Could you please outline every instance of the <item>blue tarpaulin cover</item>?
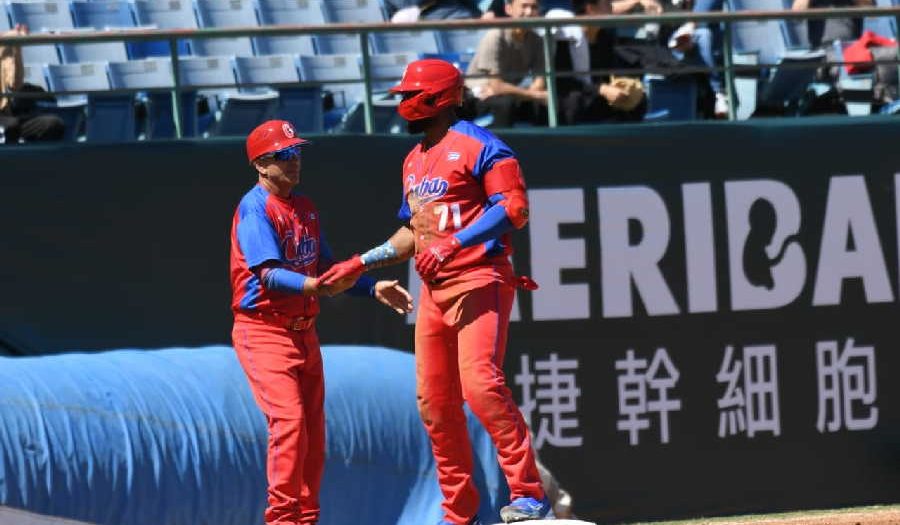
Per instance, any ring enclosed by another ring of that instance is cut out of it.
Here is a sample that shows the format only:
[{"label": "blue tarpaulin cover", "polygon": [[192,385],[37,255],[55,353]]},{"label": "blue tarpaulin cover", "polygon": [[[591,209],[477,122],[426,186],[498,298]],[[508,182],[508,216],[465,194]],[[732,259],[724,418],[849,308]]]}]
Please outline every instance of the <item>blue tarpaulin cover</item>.
[{"label": "blue tarpaulin cover", "polygon": [[[231,347],[211,347],[76,353],[24,358],[0,358],[0,504],[100,524],[133,525],[260,525],[265,504],[265,474],[266,426]],[[413,355],[379,347],[324,346],[323,350],[326,384],[327,458],[321,500],[323,525],[432,525],[441,518],[440,497],[429,441],[416,411]],[[495,450],[482,426],[469,413],[469,427],[476,456],[476,475],[482,497],[482,519],[496,522],[499,508],[507,499],[507,486],[496,463]]]}]

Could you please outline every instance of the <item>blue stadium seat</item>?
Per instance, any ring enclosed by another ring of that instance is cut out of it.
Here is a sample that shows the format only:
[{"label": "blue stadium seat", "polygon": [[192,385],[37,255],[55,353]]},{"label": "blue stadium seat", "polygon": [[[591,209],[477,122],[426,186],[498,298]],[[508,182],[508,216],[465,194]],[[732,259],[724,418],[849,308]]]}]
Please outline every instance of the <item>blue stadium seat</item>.
[{"label": "blue stadium seat", "polygon": [[26,64],[59,64],[60,60],[57,48],[54,44],[38,44],[34,45],[23,46],[22,49],[23,62]]},{"label": "blue stadium seat", "polygon": [[128,2],[121,0],[75,0],[71,4],[74,26],[80,28],[92,28],[98,30],[110,28],[135,27],[134,17]]},{"label": "blue stadium seat", "polygon": [[[108,67],[110,86],[114,89],[137,89],[146,90],[139,93],[138,97],[146,108],[146,117],[143,128],[145,138],[175,138],[175,129],[171,91],[159,91],[174,86],[170,58],[151,58],[144,60],[134,60],[126,62],[111,62]],[[182,93],[182,115],[186,122],[194,122],[196,118],[196,94],[192,92]]]},{"label": "blue stadium seat", "polygon": [[[839,72],[837,82],[841,92],[848,115],[855,116],[871,114],[873,97],[873,87],[874,75],[870,73],[856,74],[850,75],[842,64],[838,68]],[[849,43],[834,40],[832,44],[834,52],[834,60],[838,62],[844,62],[844,49]]]},{"label": "blue stadium seat", "polygon": [[313,37],[315,44],[317,54],[322,55],[326,55],[361,54],[362,50],[358,36],[349,34],[330,34],[328,35],[317,35]]},{"label": "blue stadium seat", "polygon": [[[321,2],[316,0],[258,0],[257,4],[260,23],[264,25],[317,25],[325,23]],[[308,55],[315,54],[313,39],[310,35],[298,35],[294,36],[259,37],[254,40],[258,55],[291,54],[301,54]]]},{"label": "blue stadium seat", "polygon": [[[109,42],[85,43],[62,43],[58,44],[60,55],[63,63],[77,63],[98,62],[121,61],[127,60],[128,56],[125,43],[122,41],[111,41]],[[82,28],[76,32],[90,33],[94,31],[92,28]]]},{"label": "blue stadium seat", "polygon": [[46,90],[48,89],[47,82],[44,73],[44,65],[40,64],[24,64],[24,82],[41,87]]},{"label": "blue stadium seat", "polygon": [[378,0],[328,0],[323,3],[325,20],[330,23],[356,23],[381,22],[387,20]]},{"label": "blue stadium seat", "polygon": [[465,29],[459,30],[440,31],[436,32],[436,37],[438,44],[438,50],[442,53],[469,53],[474,54],[477,50],[479,44],[483,36],[486,31],[478,29]]},{"label": "blue stadium seat", "polygon": [[[137,24],[141,26],[149,26],[161,29],[192,29],[198,27],[191,0],[134,0],[132,6]],[[136,58],[145,53],[154,56],[168,55],[168,43],[164,47],[154,46],[146,50],[139,50],[134,54]],[[191,53],[188,41],[179,39],[178,46],[179,55],[186,55]]]},{"label": "blue stadium seat", "polygon": [[395,85],[399,82],[405,71],[407,64],[418,59],[418,53],[392,53],[390,54],[379,54],[370,56],[370,75],[372,79],[372,88],[373,92],[385,92],[391,87]]},{"label": "blue stadium seat", "polygon": [[435,38],[435,34],[431,31],[397,31],[399,32],[377,33],[371,34],[371,48],[373,52],[378,54],[397,53],[407,52],[413,50],[422,53],[434,53],[438,52],[438,46]]},{"label": "blue stadium seat", "polygon": [[[277,94],[239,94],[236,88],[222,88],[213,86],[234,86],[236,79],[231,59],[225,57],[195,57],[179,60],[179,74],[183,86],[196,89],[208,97],[211,109],[220,114],[215,126],[210,132],[216,135],[245,135],[274,112],[277,102]],[[186,127],[193,130],[194,135],[204,131],[198,121],[186,123]]]},{"label": "blue stadium seat", "polygon": [[[195,0],[198,24],[202,27],[226,28],[231,27],[254,27],[259,25],[257,20],[255,11],[251,0]],[[194,39],[191,46],[194,54],[201,56],[253,56],[253,50],[250,37],[238,37],[234,38]]]},{"label": "blue stadium seat", "polygon": [[12,25],[23,24],[28,26],[31,32],[36,33],[53,31],[68,30],[74,27],[68,1],[48,0],[44,1],[12,1],[8,5]]},{"label": "blue stadium seat", "polygon": [[[291,121],[300,132],[322,132],[324,127],[322,92],[320,87],[294,87],[300,80],[295,59],[293,55],[275,55],[260,57],[239,57],[235,59],[235,71],[239,84],[267,84],[277,89],[278,99],[273,118],[279,118]],[[266,92],[272,89],[259,87],[241,87],[241,91],[256,92]]]},{"label": "blue stadium seat", "polygon": [[[298,56],[298,64],[302,81],[310,82],[324,82],[322,89],[333,94],[335,106],[339,108],[348,108],[364,98],[364,87],[362,83],[359,66],[359,57],[355,55],[320,55],[316,56]],[[343,80],[355,80],[358,82],[346,83],[334,83]]]},{"label": "blue stadium seat", "polygon": [[244,86],[244,84],[263,84],[268,85],[298,83],[300,79],[294,56],[285,54],[254,57],[237,57],[234,62],[237,81],[241,85],[240,92],[253,93],[272,92],[267,86]]},{"label": "blue stadium seat", "polygon": [[[96,91],[87,95],[86,136],[87,141],[116,142],[135,139],[135,119],[133,101],[131,95],[116,95],[95,92],[110,89],[105,62],[92,63],[48,65],[46,69],[48,85],[52,91]],[[56,97],[61,105],[68,105],[66,101],[72,101],[72,106],[81,106],[77,99],[70,95]],[[67,129],[71,123],[67,122]]]},{"label": "blue stadium seat", "polygon": [[667,111],[668,116],[665,120],[696,120],[697,83],[693,78],[677,79],[668,79],[658,75],[645,75],[644,82],[647,88],[648,106],[647,113],[655,113],[663,111]]},{"label": "blue stadium seat", "polygon": [[[868,17],[864,19],[864,29],[870,30],[877,34],[885,37],[897,39],[898,35],[897,18],[892,16],[886,17]],[[875,7],[893,7],[898,4],[893,0],[875,0]]]}]

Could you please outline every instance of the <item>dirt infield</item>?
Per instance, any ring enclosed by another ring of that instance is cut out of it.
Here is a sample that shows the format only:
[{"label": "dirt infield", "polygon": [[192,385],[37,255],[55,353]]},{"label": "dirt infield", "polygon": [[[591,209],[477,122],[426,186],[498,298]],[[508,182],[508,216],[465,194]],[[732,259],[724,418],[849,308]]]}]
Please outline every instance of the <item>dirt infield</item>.
[{"label": "dirt infield", "polygon": [[900,525],[900,505],[895,505],[828,511],[816,511],[789,513],[785,514],[698,519],[673,522],[657,522],[638,524],[633,525]]}]

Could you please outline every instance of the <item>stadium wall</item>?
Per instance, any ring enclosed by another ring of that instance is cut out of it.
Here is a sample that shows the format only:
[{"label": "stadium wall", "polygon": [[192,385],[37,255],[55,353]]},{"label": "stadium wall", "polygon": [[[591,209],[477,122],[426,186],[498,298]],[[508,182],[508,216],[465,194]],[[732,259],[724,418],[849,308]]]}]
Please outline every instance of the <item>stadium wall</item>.
[{"label": "stadium wall", "polygon": [[[900,392],[892,378],[900,368],[894,320],[898,314],[898,187],[900,180],[897,119],[806,119],[528,131],[503,135],[522,160],[533,206],[530,227],[516,234],[515,268],[536,278],[542,289],[518,297],[506,363],[509,383],[533,427],[541,455],[573,495],[578,514],[603,521],[896,502],[900,476]],[[228,231],[235,204],[254,181],[238,139],[106,146],[92,144],[0,150],[5,194],[0,220],[5,227],[0,318],[16,352],[228,343]],[[341,258],[379,243],[394,231],[400,198],[400,162],[415,140],[404,136],[321,136],[304,152],[302,190],[316,199],[331,249]],[[362,300],[342,296],[326,302],[319,325],[323,343],[374,344],[411,350],[411,321]],[[418,288],[408,266],[378,272]]]}]

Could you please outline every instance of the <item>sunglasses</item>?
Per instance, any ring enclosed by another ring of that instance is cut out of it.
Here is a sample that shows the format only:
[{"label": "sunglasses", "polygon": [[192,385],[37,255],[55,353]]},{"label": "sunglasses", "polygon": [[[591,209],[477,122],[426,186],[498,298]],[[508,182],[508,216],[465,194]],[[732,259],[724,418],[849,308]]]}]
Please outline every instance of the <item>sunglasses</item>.
[{"label": "sunglasses", "polygon": [[300,157],[301,153],[301,149],[299,145],[295,145],[261,156],[262,159],[273,159],[277,161],[287,161]]}]

